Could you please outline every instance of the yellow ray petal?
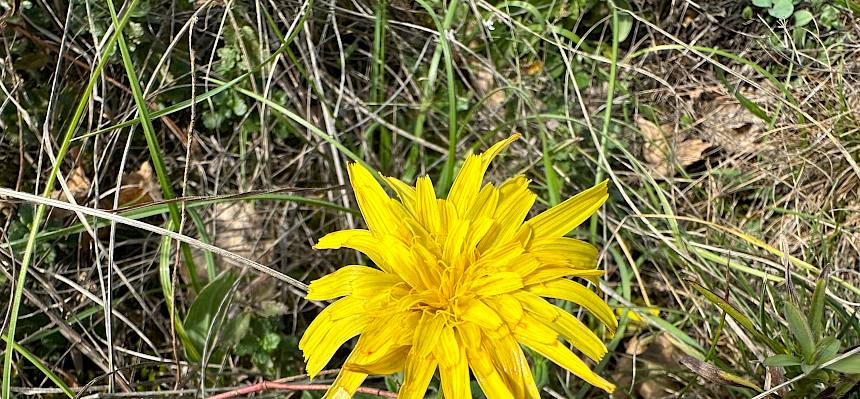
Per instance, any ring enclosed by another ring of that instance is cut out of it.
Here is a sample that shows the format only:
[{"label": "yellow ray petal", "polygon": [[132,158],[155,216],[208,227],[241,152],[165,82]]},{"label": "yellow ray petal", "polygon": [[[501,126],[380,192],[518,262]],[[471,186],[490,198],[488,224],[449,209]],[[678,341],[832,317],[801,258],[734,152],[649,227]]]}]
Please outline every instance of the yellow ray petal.
[{"label": "yellow ray petal", "polygon": [[313,321],[309,330],[317,323],[314,335],[305,334],[302,338],[304,342],[299,342],[307,363],[306,367],[308,374],[312,377],[319,373],[331,359],[337,349],[350,339],[361,333],[370,321],[363,313],[338,320],[332,320],[328,318],[318,317]]},{"label": "yellow ray petal", "polygon": [[344,309],[349,310],[355,309],[363,310],[361,307],[362,303],[350,297],[346,297],[338,300],[331,305],[325,308],[314,320],[307,328],[299,342],[299,348],[305,351],[305,358],[307,358],[308,351],[304,350],[313,348],[316,344],[324,339],[328,329],[330,329],[333,322],[343,319],[343,317],[332,317]]},{"label": "yellow ray petal", "polygon": [[516,273],[524,280],[544,265],[540,262],[531,254],[527,253],[523,253],[518,255],[507,264],[510,271]]},{"label": "yellow ray petal", "polygon": [[322,399],[350,399],[366,378],[368,374],[359,372],[342,369]]},{"label": "yellow ray petal", "polygon": [[[480,259],[470,268],[476,273],[487,274],[501,270],[508,271],[517,271],[513,269],[518,267],[520,261],[525,261],[519,258],[523,253],[523,248],[519,242],[514,241],[504,245],[496,246],[481,254]],[[519,273],[522,277],[525,274]]]},{"label": "yellow ray petal", "polygon": [[572,238],[564,237],[544,237],[535,239],[530,241],[526,251],[534,255],[537,259],[543,263],[552,264],[566,264],[572,267],[580,269],[592,269],[596,267],[596,262],[598,253],[597,248],[586,242]]},{"label": "yellow ray petal", "polygon": [[559,365],[590,384],[611,393],[615,390],[615,385],[606,380],[592,371],[585,363],[558,341],[553,344],[548,344],[533,341],[527,338],[518,336],[517,340],[523,344]]},{"label": "yellow ray petal", "polygon": [[[500,195],[497,208],[494,213],[494,217],[500,227],[499,231],[495,235],[493,243],[498,244],[504,243],[511,239],[519,229],[536,199],[536,195],[528,189],[530,180],[520,175],[507,180],[499,188]],[[488,243],[481,243],[484,245],[490,244]]]},{"label": "yellow ray petal", "polygon": [[578,319],[572,315],[559,309],[558,317],[554,320],[550,322],[551,326],[565,338],[570,343],[583,354],[595,361],[600,361],[607,352],[607,348],[599,338]]},{"label": "yellow ray petal", "polygon": [[438,345],[433,349],[433,353],[436,359],[439,361],[440,367],[453,367],[465,359],[462,357],[464,356],[463,347],[458,342],[453,327],[444,324],[441,329],[438,341]]},{"label": "yellow ray petal", "polygon": [[[534,317],[525,312],[524,315],[516,326],[512,330],[515,337],[526,337],[535,342],[540,342],[546,344],[551,344],[559,339],[558,334],[555,330],[549,327],[539,319],[544,319],[541,317]],[[526,305],[523,309],[530,310]]]},{"label": "yellow ray petal", "polygon": [[349,177],[360,209],[368,228],[374,235],[381,234],[397,235],[400,230],[401,223],[393,209],[395,209],[392,203],[397,203],[390,198],[379,183],[365,167],[357,163],[348,164]]},{"label": "yellow ray petal", "polygon": [[326,330],[319,327],[321,325],[315,325],[316,319],[332,321],[337,321],[348,317],[362,314],[364,311],[364,301],[349,297],[345,297],[336,301],[324,309],[308,327],[299,343],[301,350],[303,342],[317,338],[321,338],[316,334],[320,331],[324,332]]},{"label": "yellow ray petal", "polygon": [[422,289],[425,285],[417,267],[418,261],[415,257],[414,249],[409,246],[400,240],[391,236],[384,236],[381,241],[380,249],[384,251],[383,255],[384,261],[383,263],[387,265],[391,273],[397,274],[400,278],[412,287]]},{"label": "yellow ray petal", "polygon": [[471,322],[484,329],[492,330],[496,330],[503,326],[503,322],[499,315],[479,299],[472,299],[470,300],[461,300],[458,304],[457,314],[460,320]]},{"label": "yellow ray petal", "polygon": [[523,278],[524,285],[529,286],[559,279],[569,276],[580,277],[592,281],[597,281],[596,278],[604,275],[606,271],[595,269],[576,269],[566,265],[545,265],[534,270]]},{"label": "yellow ray petal", "polygon": [[494,309],[510,327],[516,326],[522,319],[524,312],[523,308],[520,302],[510,294],[503,294],[494,297],[485,299],[487,305]]},{"label": "yellow ray petal", "polygon": [[406,360],[406,365],[404,371],[404,381],[399,391],[398,396],[399,399],[423,399],[430,381],[436,369],[438,363],[433,356],[425,357],[417,354],[413,348]]},{"label": "yellow ray petal", "polygon": [[341,268],[334,272],[316,280],[312,281],[308,288],[307,300],[327,300],[351,294],[355,285],[361,286],[365,288],[372,286],[378,289],[384,289],[397,283],[399,279],[395,276],[370,267],[357,265],[349,265]]},{"label": "yellow ray petal", "polygon": [[472,220],[470,224],[470,228],[466,236],[462,245],[464,249],[464,252],[474,252],[478,245],[496,224],[496,221],[490,218],[480,217],[480,218]]},{"label": "yellow ray petal", "polygon": [[332,232],[322,237],[314,247],[316,249],[333,249],[348,248],[357,250],[368,256],[372,262],[383,270],[388,271],[384,264],[384,258],[381,251],[383,248],[380,241],[372,235],[370,231],[361,229],[351,229]]},{"label": "yellow ray petal", "polygon": [[528,287],[528,291],[540,296],[545,297],[561,299],[575,303],[585,308],[593,315],[609,328],[611,332],[615,331],[618,325],[618,322],[609,306],[595,293],[577,282],[565,279],[559,279]]},{"label": "yellow ray petal", "polygon": [[465,215],[463,219],[472,220],[477,219],[482,217],[493,218],[497,208],[500,194],[499,190],[494,187],[493,184],[488,183],[482,187],[473,205]]},{"label": "yellow ray petal", "polygon": [[480,296],[493,296],[518,290],[523,287],[523,282],[520,276],[513,272],[499,272],[473,279],[471,291]]},{"label": "yellow ray petal", "polygon": [[459,352],[457,362],[449,365],[444,365],[440,364],[439,368],[440,372],[441,386],[445,399],[472,399],[470,382],[469,367],[465,347],[461,346],[457,348]]},{"label": "yellow ray petal", "polygon": [[427,357],[433,352],[436,347],[445,324],[445,320],[443,316],[425,312],[421,317],[413,337],[413,341],[412,346],[416,356],[423,358]]},{"label": "yellow ray petal", "polygon": [[383,375],[392,374],[404,369],[407,356],[410,350],[410,346],[400,346],[392,348],[372,361],[361,361],[355,360],[345,363],[343,369],[345,370],[373,375]]},{"label": "yellow ray petal", "polygon": [[469,365],[477,381],[487,398],[492,399],[514,399],[515,397],[505,383],[493,364],[490,352],[493,348],[488,348],[482,344],[467,348],[467,356],[469,361]]},{"label": "yellow ray petal", "polygon": [[520,324],[514,330],[515,334],[545,343],[550,343],[547,333],[540,330],[538,324],[543,324],[555,333],[559,333],[585,355],[594,360],[600,360],[607,351],[602,341],[589,329],[575,317],[545,300],[533,294],[526,292],[520,292],[515,295],[522,303],[527,312],[522,321],[532,322],[523,328]]},{"label": "yellow ray petal", "polygon": [[392,189],[396,192],[402,203],[411,214],[415,215],[416,194],[415,189],[399,179],[392,177],[385,177],[384,179]]},{"label": "yellow ray petal", "polygon": [[455,331],[459,344],[467,348],[475,345],[479,345],[481,340],[481,330],[479,326],[474,323],[468,322],[461,322],[456,326]]},{"label": "yellow ray petal", "polygon": [[607,189],[607,180],[595,186],[578,194],[525,222],[517,236],[524,240],[529,228],[535,238],[563,236],[579,225],[593,214],[608,198]]},{"label": "yellow ray petal", "polygon": [[413,332],[416,331],[417,321],[420,317],[413,312],[405,314],[403,313],[396,313],[390,317],[383,317],[376,320],[364,330],[353,352],[353,356],[358,362],[365,363],[374,363],[391,351],[393,347],[404,346],[411,346]]},{"label": "yellow ray petal", "polygon": [[453,262],[455,258],[459,257],[467,247],[465,247],[466,238],[472,229],[470,229],[472,221],[456,219],[452,221],[449,221],[449,225],[447,229],[447,236],[443,248],[442,259],[449,263]]},{"label": "yellow ray petal", "polygon": [[511,143],[522,136],[518,134],[515,134],[510,137],[497,143],[481,155],[471,155],[466,159],[451,188],[447,199],[454,204],[460,215],[464,215],[468,214],[475,201],[479,192],[484,175],[491,161]]},{"label": "yellow ray petal", "polygon": [[409,264],[405,264],[398,269],[403,273],[413,273],[418,276],[424,287],[439,287],[442,272],[437,255],[426,248],[418,242],[414,242],[411,248],[413,263]]},{"label": "yellow ray petal", "polygon": [[439,204],[436,198],[432,182],[428,176],[418,177],[416,184],[416,217],[421,221],[423,226],[432,234],[441,234],[441,224]]},{"label": "yellow ray petal", "polygon": [[515,397],[519,398],[540,399],[539,392],[536,385],[528,362],[518,342],[511,336],[507,336],[492,343],[493,350],[491,351],[495,367]]}]

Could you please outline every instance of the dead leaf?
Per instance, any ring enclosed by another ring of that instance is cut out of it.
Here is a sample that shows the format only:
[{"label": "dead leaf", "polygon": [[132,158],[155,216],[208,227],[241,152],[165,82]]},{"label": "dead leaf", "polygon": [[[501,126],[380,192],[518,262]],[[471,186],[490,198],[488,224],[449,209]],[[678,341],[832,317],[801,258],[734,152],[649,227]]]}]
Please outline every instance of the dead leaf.
[{"label": "dead leaf", "polygon": [[713,365],[690,356],[684,356],[678,361],[707,382],[723,385],[731,385],[749,388],[760,393],[764,391],[752,382],[742,377],[724,371]]},{"label": "dead leaf", "polygon": [[[626,363],[618,365],[616,377],[619,386],[632,384],[638,396],[647,399],[668,397],[678,387],[676,382],[659,370],[671,369],[677,365],[683,354],[666,334],[658,334],[654,335],[635,335],[629,338],[625,346],[625,352],[628,356],[620,357]],[[635,381],[631,381],[634,357],[636,361]]]},{"label": "dead leaf", "polygon": [[643,158],[657,176],[666,177],[674,174],[676,164],[686,167],[702,159],[702,155],[706,149],[713,145],[701,139],[686,139],[674,136],[674,129],[672,124],[666,124],[659,126],[644,118],[639,117],[636,122],[645,141],[642,151]]},{"label": "dead leaf", "polygon": [[72,170],[70,174],[67,175],[66,180],[66,184],[70,192],[75,195],[76,199],[79,194],[85,194],[90,188],[91,183],[89,178],[86,176],[86,172],[82,167],[78,166]]},{"label": "dead leaf", "polygon": [[[83,167],[77,166],[66,175],[65,183],[67,187],[77,203],[84,201],[89,190],[91,183]],[[61,188],[52,192],[51,197],[58,200],[67,202],[69,200]]]},{"label": "dead leaf", "polygon": [[686,28],[688,27],[695,22],[696,18],[699,14],[694,10],[690,8],[691,9],[688,9],[684,16],[682,23],[682,27]]},{"label": "dead leaf", "polygon": [[485,106],[492,110],[498,109],[506,101],[507,96],[504,90],[499,90],[492,72],[484,66],[476,62],[471,63],[473,78],[472,80],[478,94],[481,98],[489,96],[484,102]]},{"label": "dead leaf", "polygon": [[709,135],[710,141],[732,153],[754,153],[763,150],[762,145],[757,143],[760,133],[767,129],[765,122],[753,114],[733,98],[722,98],[713,101],[704,107],[711,109],[703,115],[701,122],[702,128]]},{"label": "dead leaf", "polygon": [[[277,241],[272,239],[262,214],[256,209],[254,203],[241,201],[230,203],[219,203],[212,206],[212,219],[206,226],[211,239],[211,244],[229,251],[244,258],[251,259],[263,264],[270,264],[273,260],[273,249]],[[258,307],[266,308],[268,302],[276,297],[279,285],[274,280],[263,275],[251,281],[239,294],[247,303],[251,303]],[[198,276],[202,282],[206,280],[206,260],[202,252],[194,249],[194,261],[198,268]],[[221,273],[226,267],[221,257],[215,257],[216,272]],[[180,268],[183,280],[189,282],[189,276],[185,268]],[[273,312],[270,305],[268,311]]]},{"label": "dead leaf", "polygon": [[160,187],[149,161],[144,161],[137,170],[128,174],[123,178],[119,196],[119,203],[120,207],[148,204],[162,200]]}]

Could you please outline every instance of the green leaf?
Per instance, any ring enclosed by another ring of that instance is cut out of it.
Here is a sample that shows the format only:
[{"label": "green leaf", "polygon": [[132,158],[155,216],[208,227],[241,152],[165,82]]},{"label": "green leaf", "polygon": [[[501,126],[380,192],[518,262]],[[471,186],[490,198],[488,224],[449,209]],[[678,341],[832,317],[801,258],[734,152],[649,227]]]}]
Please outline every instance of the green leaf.
[{"label": "green leaf", "polygon": [[836,357],[837,354],[841,346],[841,341],[832,337],[825,337],[817,344],[812,357],[812,362],[817,365],[822,364]]},{"label": "green leaf", "polygon": [[820,25],[829,29],[834,29],[840,27],[839,13],[838,9],[830,5],[826,5],[820,9],[819,21]]},{"label": "green leaf", "polygon": [[226,118],[220,113],[213,111],[207,111],[203,113],[202,121],[205,127],[210,130],[214,130],[218,128]]},{"label": "green leaf", "polygon": [[233,113],[237,116],[243,116],[247,111],[247,106],[244,100],[237,95],[232,98],[231,104],[232,102],[231,106]]},{"label": "green leaf", "polygon": [[[623,42],[629,35],[632,30],[633,24],[633,19],[631,15],[626,12],[619,10],[618,15],[618,21],[617,25],[618,35],[618,42]],[[630,10],[632,5],[626,0],[616,0],[615,2],[618,7],[625,10]]]},{"label": "green leaf", "polygon": [[813,295],[810,312],[808,318],[810,327],[814,338],[819,340],[822,335],[823,331],[823,316],[825,301],[825,296],[828,279],[826,272],[823,272],[817,280]]},{"label": "green leaf", "polygon": [[810,328],[805,318],[797,307],[790,301],[785,301],[784,306],[784,316],[787,320],[789,329],[794,337],[802,352],[805,359],[810,359],[814,351],[814,342]]},{"label": "green leaf", "polygon": [[793,14],[794,18],[794,27],[800,28],[808,24],[813,20],[813,16],[811,12],[807,10],[799,10]]},{"label": "green leaf", "polygon": [[786,19],[792,15],[794,11],[794,6],[792,0],[773,0],[771,7],[768,11],[769,15],[779,19]]},{"label": "green leaf", "polygon": [[778,354],[767,358],[762,362],[766,366],[785,367],[792,366],[796,366],[801,364],[801,360],[792,355],[782,354]]},{"label": "green leaf", "polygon": [[272,358],[267,352],[257,351],[252,354],[251,359],[255,366],[261,369],[266,370],[271,369],[273,365]]},{"label": "green leaf", "polygon": [[236,346],[247,334],[249,330],[251,317],[251,313],[242,312],[238,316],[231,319],[224,327],[222,332],[222,336],[225,342],[231,346]]},{"label": "green leaf", "polygon": [[773,5],[772,0],[752,0],[752,4],[758,7],[765,8],[769,8]]},{"label": "green leaf", "polygon": [[281,341],[281,335],[275,332],[269,332],[261,337],[259,341],[260,348],[264,351],[268,352],[272,352],[277,348]]},{"label": "green leaf", "polygon": [[860,374],[860,353],[856,353],[826,367],[828,369],[848,374]]},{"label": "green leaf", "polygon": [[[219,317],[219,311],[224,311],[223,306],[229,303],[228,295],[237,277],[227,271],[205,286],[201,291],[190,307],[183,323],[185,330],[198,353],[202,354],[211,326],[212,336],[220,329],[223,317]],[[211,343],[208,351],[213,352]],[[196,361],[201,359],[190,359]]]}]

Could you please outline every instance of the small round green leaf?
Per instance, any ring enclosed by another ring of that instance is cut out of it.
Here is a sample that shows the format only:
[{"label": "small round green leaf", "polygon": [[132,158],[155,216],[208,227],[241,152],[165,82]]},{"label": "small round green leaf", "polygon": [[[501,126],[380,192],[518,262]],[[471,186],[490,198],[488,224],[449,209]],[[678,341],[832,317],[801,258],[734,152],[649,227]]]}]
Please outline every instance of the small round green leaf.
[{"label": "small round green leaf", "polygon": [[773,0],[771,7],[768,11],[769,15],[779,19],[787,19],[793,14],[794,10],[794,6],[792,0]]},{"label": "small round green leaf", "polygon": [[799,10],[794,13],[794,27],[802,27],[808,24],[813,20],[813,16],[811,12],[807,10]]}]

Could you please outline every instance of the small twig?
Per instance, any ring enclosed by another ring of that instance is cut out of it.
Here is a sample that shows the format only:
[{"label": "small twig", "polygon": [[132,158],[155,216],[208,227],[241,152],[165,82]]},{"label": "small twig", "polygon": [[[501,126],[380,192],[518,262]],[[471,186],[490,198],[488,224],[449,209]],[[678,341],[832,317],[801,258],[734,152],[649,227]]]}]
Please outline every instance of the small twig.
[{"label": "small twig", "polygon": [[[220,399],[233,398],[266,390],[308,391],[315,391],[328,390],[330,386],[323,384],[289,384],[265,381],[209,397],[209,399]],[[379,396],[389,398],[397,398],[397,394],[392,392],[381,389],[364,387],[359,387],[356,392]]]}]

